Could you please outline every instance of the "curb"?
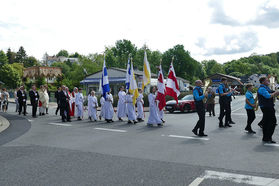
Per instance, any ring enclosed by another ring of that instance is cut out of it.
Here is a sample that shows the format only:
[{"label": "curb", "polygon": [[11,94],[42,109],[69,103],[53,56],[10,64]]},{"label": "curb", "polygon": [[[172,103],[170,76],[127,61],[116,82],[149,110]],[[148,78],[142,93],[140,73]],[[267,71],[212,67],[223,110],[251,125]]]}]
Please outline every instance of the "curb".
[{"label": "curb", "polygon": [[0,115],[0,133],[7,129],[10,125],[9,121],[5,118]]}]

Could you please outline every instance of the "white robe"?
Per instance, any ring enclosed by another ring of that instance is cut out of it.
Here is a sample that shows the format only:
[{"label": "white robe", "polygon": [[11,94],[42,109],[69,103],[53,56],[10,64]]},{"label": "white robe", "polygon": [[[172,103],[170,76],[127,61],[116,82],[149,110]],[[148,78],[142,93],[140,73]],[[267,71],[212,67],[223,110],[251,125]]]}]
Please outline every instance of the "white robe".
[{"label": "white robe", "polygon": [[108,94],[107,93],[106,98],[104,105],[104,118],[110,120],[113,118],[114,113],[113,104],[112,106],[113,101],[113,97],[112,94]]},{"label": "white robe", "polygon": [[118,96],[119,98],[117,108],[117,117],[120,118],[126,117],[126,106],[125,99],[126,93],[123,91],[119,91]]},{"label": "white robe", "polygon": [[82,93],[78,93],[75,98],[75,103],[77,110],[77,117],[83,117],[83,107],[84,99]]},{"label": "white robe", "polygon": [[161,124],[162,122],[162,121],[159,116],[158,114],[158,110],[157,103],[155,99],[156,98],[154,94],[150,93],[148,96],[149,106],[149,115],[148,122],[146,123],[151,124]]},{"label": "white robe", "polygon": [[101,117],[105,118],[105,114],[104,116],[105,112],[104,114],[105,107],[104,106],[105,100],[103,96],[100,98],[101,109],[100,114]]},{"label": "white robe", "polygon": [[139,97],[137,99],[137,103],[136,101],[137,105],[137,118],[142,119],[144,119],[144,114],[143,105],[144,103],[143,98],[143,94],[139,94]]},{"label": "white robe", "polygon": [[89,95],[88,98],[88,116],[94,119],[95,120],[97,120],[97,112],[98,102],[96,97],[94,96]]},{"label": "white robe", "polygon": [[133,95],[129,94],[127,94],[126,97],[127,109],[128,119],[129,121],[133,121],[137,119],[136,118],[135,107],[133,103]]}]

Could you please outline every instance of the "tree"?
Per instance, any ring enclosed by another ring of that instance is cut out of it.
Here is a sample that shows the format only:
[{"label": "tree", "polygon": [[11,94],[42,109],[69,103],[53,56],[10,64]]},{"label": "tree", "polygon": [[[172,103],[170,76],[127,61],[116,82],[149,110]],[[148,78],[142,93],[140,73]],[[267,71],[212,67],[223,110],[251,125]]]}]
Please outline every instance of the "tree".
[{"label": "tree", "polygon": [[38,64],[38,62],[36,58],[32,56],[30,56],[26,58],[24,62],[24,67],[28,68],[27,67],[37,66]]},{"label": "tree", "polygon": [[60,50],[56,56],[58,57],[61,56],[68,57],[69,55],[67,50]]},{"label": "tree", "polygon": [[7,64],[3,65],[0,69],[0,77],[1,81],[5,83],[5,86],[7,86],[7,88],[14,88],[18,87],[21,83],[21,79],[19,74],[18,73],[12,66],[13,65]]},{"label": "tree", "polygon": [[69,55],[70,58],[78,58],[82,56],[77,52],[74,52],[76,53]]},{"label": "tree", "polygon": [[225,73],[225,72],[222,65],[217,62],[218,61],[212,60],[208,60],[210,61],[202,61],[202,65],[205,71],[207,76],[214,75],[212,74],[219,73]]},{"label": "tree", "polygon": [[16,53],[16,56],[15,61],[18,63],[24,63],[24,62],[26,58],[27,57],[26,52],[22,46],[18,49],[20,50]]},{"label": "tree", "polygon": [[14,51],[13,53],[9,47],[6,54],[8,59],[8,63],[11,64],[15,62],[16,54]]},{"label": "tree", "polygon": [[16,70],[20,77],[24,76],[23,75],[23,71],[24,67],[23,64],[19,63],[14,63],[10,65]]},{"label": "tree", "polygon": [[2,66],[8,63],[8,59],[4,51],[0,50],[0,66]]}]

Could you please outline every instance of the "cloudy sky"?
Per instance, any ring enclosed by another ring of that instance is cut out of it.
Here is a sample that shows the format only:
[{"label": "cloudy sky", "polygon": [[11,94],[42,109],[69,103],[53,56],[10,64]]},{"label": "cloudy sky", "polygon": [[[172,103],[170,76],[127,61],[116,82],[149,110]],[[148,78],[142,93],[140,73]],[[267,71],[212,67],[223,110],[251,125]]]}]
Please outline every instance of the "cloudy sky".
[{"label": "cloudy sky", "polygon": [[38,0],[9,0],[1,2],[0,21],[0,49],[7,51],[9,47],[16,52],[20,46],[24,46],[28,54],[41,59],[45,51],[50,55],[56,54],[61,49],[65,49],[72,53],[76,51],[86,55],[90,53],[103,52],[106,46],[112,46],[116,40],[123,39],[131,40],[137,47],[141,47],[146,43],[150,49],[163,52],[177,44],[183,44],[195,59],[199,60],[214,59],[222,63],[234,59],[251,55],[252,53],[263,54],[279,51],[279,1],[273,0],[184,0],[63,0],[50,0],[46,1]]}]

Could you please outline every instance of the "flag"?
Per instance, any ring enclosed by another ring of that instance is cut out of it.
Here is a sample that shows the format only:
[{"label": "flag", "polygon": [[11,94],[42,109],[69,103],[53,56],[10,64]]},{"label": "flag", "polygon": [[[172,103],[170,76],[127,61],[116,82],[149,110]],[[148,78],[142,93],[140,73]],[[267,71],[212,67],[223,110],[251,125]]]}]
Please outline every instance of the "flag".
[{"label": "flag", "polygon": [[142,90],[144,90],[144,87],[149,84],[150,84],[151,78],[151,72],[149,62],[148,63],[147,57],[146,50],[144,53],[144,59],[143,74],[143,79],[142,86]]},{"label": "flag", "polygon": [[102,75],[102,90],[103,96],[106,100],[106,93],[110,91],[109,82],[108,78],[107,69],[105,63],[105,55],[104,57],[104,61]]},{"label": "flag", "polygon": [[180,94],[179,88],[175,73],[173,66],[173,63],[171,63],[168,76],[166,88],[166,95],[168,95],[174,98],[178,104],[178,97]]},{"label": "flag", "polygon": [[126,86],[126,91],[128,91],[130,86],[130,77],[131,73],[130,62],[130,58],[128,58],[128,64],[127,65],[126,78],[125,82]]},{"label": "flag", "polygon": [[134,73],[133,67],[133,63],[131,61],[131,66],[130,71],[131,69],[130,73],[131,71],[130,78],[130,82],[129,91],[133,96],[133,104],[137,103],[136,102],[136,98],[137,99],[139,95],[138,90],[137,84]]},{"label": "flag", "polygon": [[164,78],[161,65],[160,63],[159,70],[158,79],[157,86],[158,90],[156,100],[159,100],[159,104],[158,106],[160,111],[166,106],[166,102],[165,97],[166,91],[164,82]]}]

